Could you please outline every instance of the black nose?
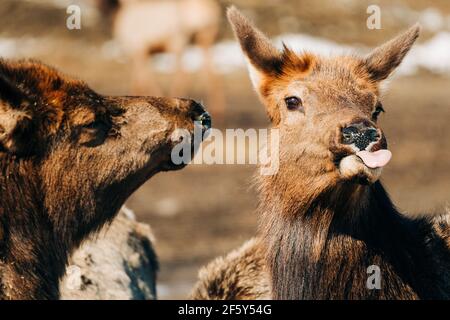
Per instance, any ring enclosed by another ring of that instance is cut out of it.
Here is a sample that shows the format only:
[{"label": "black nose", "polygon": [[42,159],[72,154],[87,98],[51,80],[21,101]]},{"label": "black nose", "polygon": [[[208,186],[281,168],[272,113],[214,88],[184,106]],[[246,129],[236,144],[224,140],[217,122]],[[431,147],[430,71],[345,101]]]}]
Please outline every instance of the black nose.
[{"label": "black nose", "polygon": [[206,111],[204,111],[201,115],[197,116],[194,120],[200,122],[200,123],[205,131],[211,128],[212,122],[210,114]]},{"label": "black nose", "polygon": [[204,107],[201,103],[197,102],[194,100],[187,99],[185,100],[189,102],[188,110],[191,116],[192,120],[195,120],[200,116],[206,111]]},{"label": "black nose", "polygon": [[204,131],[205,131],[211,128],[212,123],[210,114],[206,111],[202,104],[197,102],[193,100],[190,100],[191,104],[190,105],[190,109],[191,119],[194,121],[199,123],[202,127]]},{"label": "black nose", "polygon": [[355,123],[348,126],[342,129],[342,143],[347,145],[354,144],[357,148],[361,150],[365,150],[370,143],[378,141],[380,139],[380,135],[377,129],[373,127],[369,126],[362,122],[360,123]]}]

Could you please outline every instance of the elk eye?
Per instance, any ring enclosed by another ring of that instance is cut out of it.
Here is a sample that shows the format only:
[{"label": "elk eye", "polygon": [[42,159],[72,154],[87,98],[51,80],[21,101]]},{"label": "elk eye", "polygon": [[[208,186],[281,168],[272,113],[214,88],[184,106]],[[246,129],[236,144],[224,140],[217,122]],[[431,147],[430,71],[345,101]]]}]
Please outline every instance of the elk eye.
[{"label": "elk eye", "polygon": [[96,128],[97,124],[98,124],[97,121],[94,121],[88,124],[84,125],[85,128],[92,129]]},{"label": "elk eye", "polygon": [[385,111],[381,103],[377,103],[376,107],[373,113],[372,114],[372,120],[375,121],[376,121],[378,117],[381,112],[385,112]]},{"label": "elk eye", "polygon": [[302,102],[300,98],[293,96],[285,98],[285,103],[287,108],[292,111],[296,110],[303,109]]},{"label": "elk eye", "polygon": [[106,122],[102,120],[96,120],[94,121],[82,126],[85,129],[87,129],[87,131],[104,132],[104,133],[108,132],[111,128],[111,124]]}]

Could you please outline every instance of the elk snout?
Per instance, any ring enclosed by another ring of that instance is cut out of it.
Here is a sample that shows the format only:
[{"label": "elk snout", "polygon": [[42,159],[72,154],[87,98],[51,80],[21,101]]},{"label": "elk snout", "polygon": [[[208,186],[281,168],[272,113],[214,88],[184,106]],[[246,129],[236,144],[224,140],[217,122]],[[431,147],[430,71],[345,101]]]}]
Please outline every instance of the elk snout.
[{"label": "elk snout", "polygon": [[390,161],[392,154],[387,148],[387,143],[382,131],[371,122],[367,120],[355,121],[341,128],[341,135],[340,140],[341,146],[348,146],[352,151],[346,148],[344,157],[339,160],[339,169],[341,176],[345,179],[352,179],[356,178],[356,181],[360,181],[372,183],[376,181],[380,176],[382,168]]},{"label": "elk snout", "polygon": [[194,121],[196,121],[200,123],[201,126],[202,124],[203,130],[207,130],[211,128],[212,122],[210,114],[206,111],[194,118]]},{"label": "elk snout", "polygon": [[194,121],[199,123],[202,127],[204,131],[210,129],[212,124],[212,120],[210,114],[204,109],[203,105],[193,100],[191,100],[191,107],[190,105],[191,113],[191,119]]},{"label": "elk snout", "polygon": [[342,133],[341,142],[346,145],[353,145],[360,150],[365,150],[370,145],[377,142],[381,139],[382,135],[378,129],[365,122],[359,122],[357,123],[353,123],[347,126],[342,129]]}]

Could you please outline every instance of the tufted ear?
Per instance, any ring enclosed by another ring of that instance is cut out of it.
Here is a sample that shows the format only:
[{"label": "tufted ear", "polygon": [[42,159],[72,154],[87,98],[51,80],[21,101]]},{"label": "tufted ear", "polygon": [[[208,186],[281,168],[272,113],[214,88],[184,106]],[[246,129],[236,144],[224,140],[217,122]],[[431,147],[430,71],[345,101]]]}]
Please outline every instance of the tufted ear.
[{"label": "tufted ear", "polygon": [[419,24],[416,24],[403,33],[375,49],[365,58],[365,63],[372,79],[375,81],[380,81],[385,79],[397,68],[411,48],[418,37],[421,29]]},{"label": "tufted ear", "polygon": [[6,152],[11,154],[20,155],[26,154],[31,152],[29,146],[32,142],[30,138],[32,126],[31,115],[26,112],[24,108],[28,103],[26,95],[22,93],[17,85],[4,74],[0,74],[0,152]]},{"label": "tufted ear", "polygon": [[227,11],[228,19],[233,29],[235,35],[239,42],[247,61],[251,80],[256,90],[258,91],[261,80],[264,76],[279,72],[282,64],[282,54],[261,31],[254,26],[241,12],[232,5]]}]

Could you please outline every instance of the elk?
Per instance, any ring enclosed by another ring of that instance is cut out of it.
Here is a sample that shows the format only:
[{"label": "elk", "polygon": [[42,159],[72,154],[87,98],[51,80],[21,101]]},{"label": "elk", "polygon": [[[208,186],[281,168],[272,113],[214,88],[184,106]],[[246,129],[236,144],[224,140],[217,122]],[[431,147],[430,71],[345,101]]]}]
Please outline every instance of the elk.
[{"label": "elk", "polygon": [[173,134],[176,128],[182,128],[193,134],[196,124],[194,119],[207,117],[204,108],[194,100],[147,97],[112,97],[98,94],[81,81],[70,78],[48,66],[33,60],[10,61],[0,60],[0,288],[0,299],[57,299],[59,295],[59,280],[64,274],[68,256],[88,235],[92,234],[111,221],[129,196],[141,185],[158,172],[179,169],[184,165],[174,165],[171,160],[171,150],[178,140]]},{"label": "elk", "polygon": [[202,48],[204,54],[203,71],[205,77],[209,103],[215,106],[212,111],[219,117],[223,114],[224,100],[221,83],[214,70],[211,49],[218,34],[221,14],[220,6],[213,0],[165,0],[147,1],[99,0],[101,8],[105,11],[113,12],[113,35],[132,62],[131,70],[133,91],[136,95],[150,93],[154,95],[161,95],[161,89],[154,77],[153,72],[146,66],[150,55],[165,52],[175,54],[175,70],[169,96],[184,96],[188,79],[183,67],[183,54],[186,48],[192,41]]},{"label": "elk", "polygon": [[[253,84],[266,109],[273,127],[280,131],[279,171],[271,176],[259,176],[255,179],[259,194],[260,225],[258,238],[248,243],[241,249],[215,261],[200,272],[200,279],[191,296],[196,299],[239,299],[269,297],[276,299],[450,299],[450,214],[425,215],[412,219],[397,211],[379,180],[383,167],[389,162],[391,155],[387,148],[387,140],[376,119],[383,110],[379,86],[401,62],[419,35],[420,27],[416,25],[363,57],[354,55],[333,57],[318,56],[311,53],[296,54],[286,46],[280,51],[234,7],[228,10],[228,17],[247,59]],[[381,287],[374,288],[367,285],[371,265],[380,269]]]}]

